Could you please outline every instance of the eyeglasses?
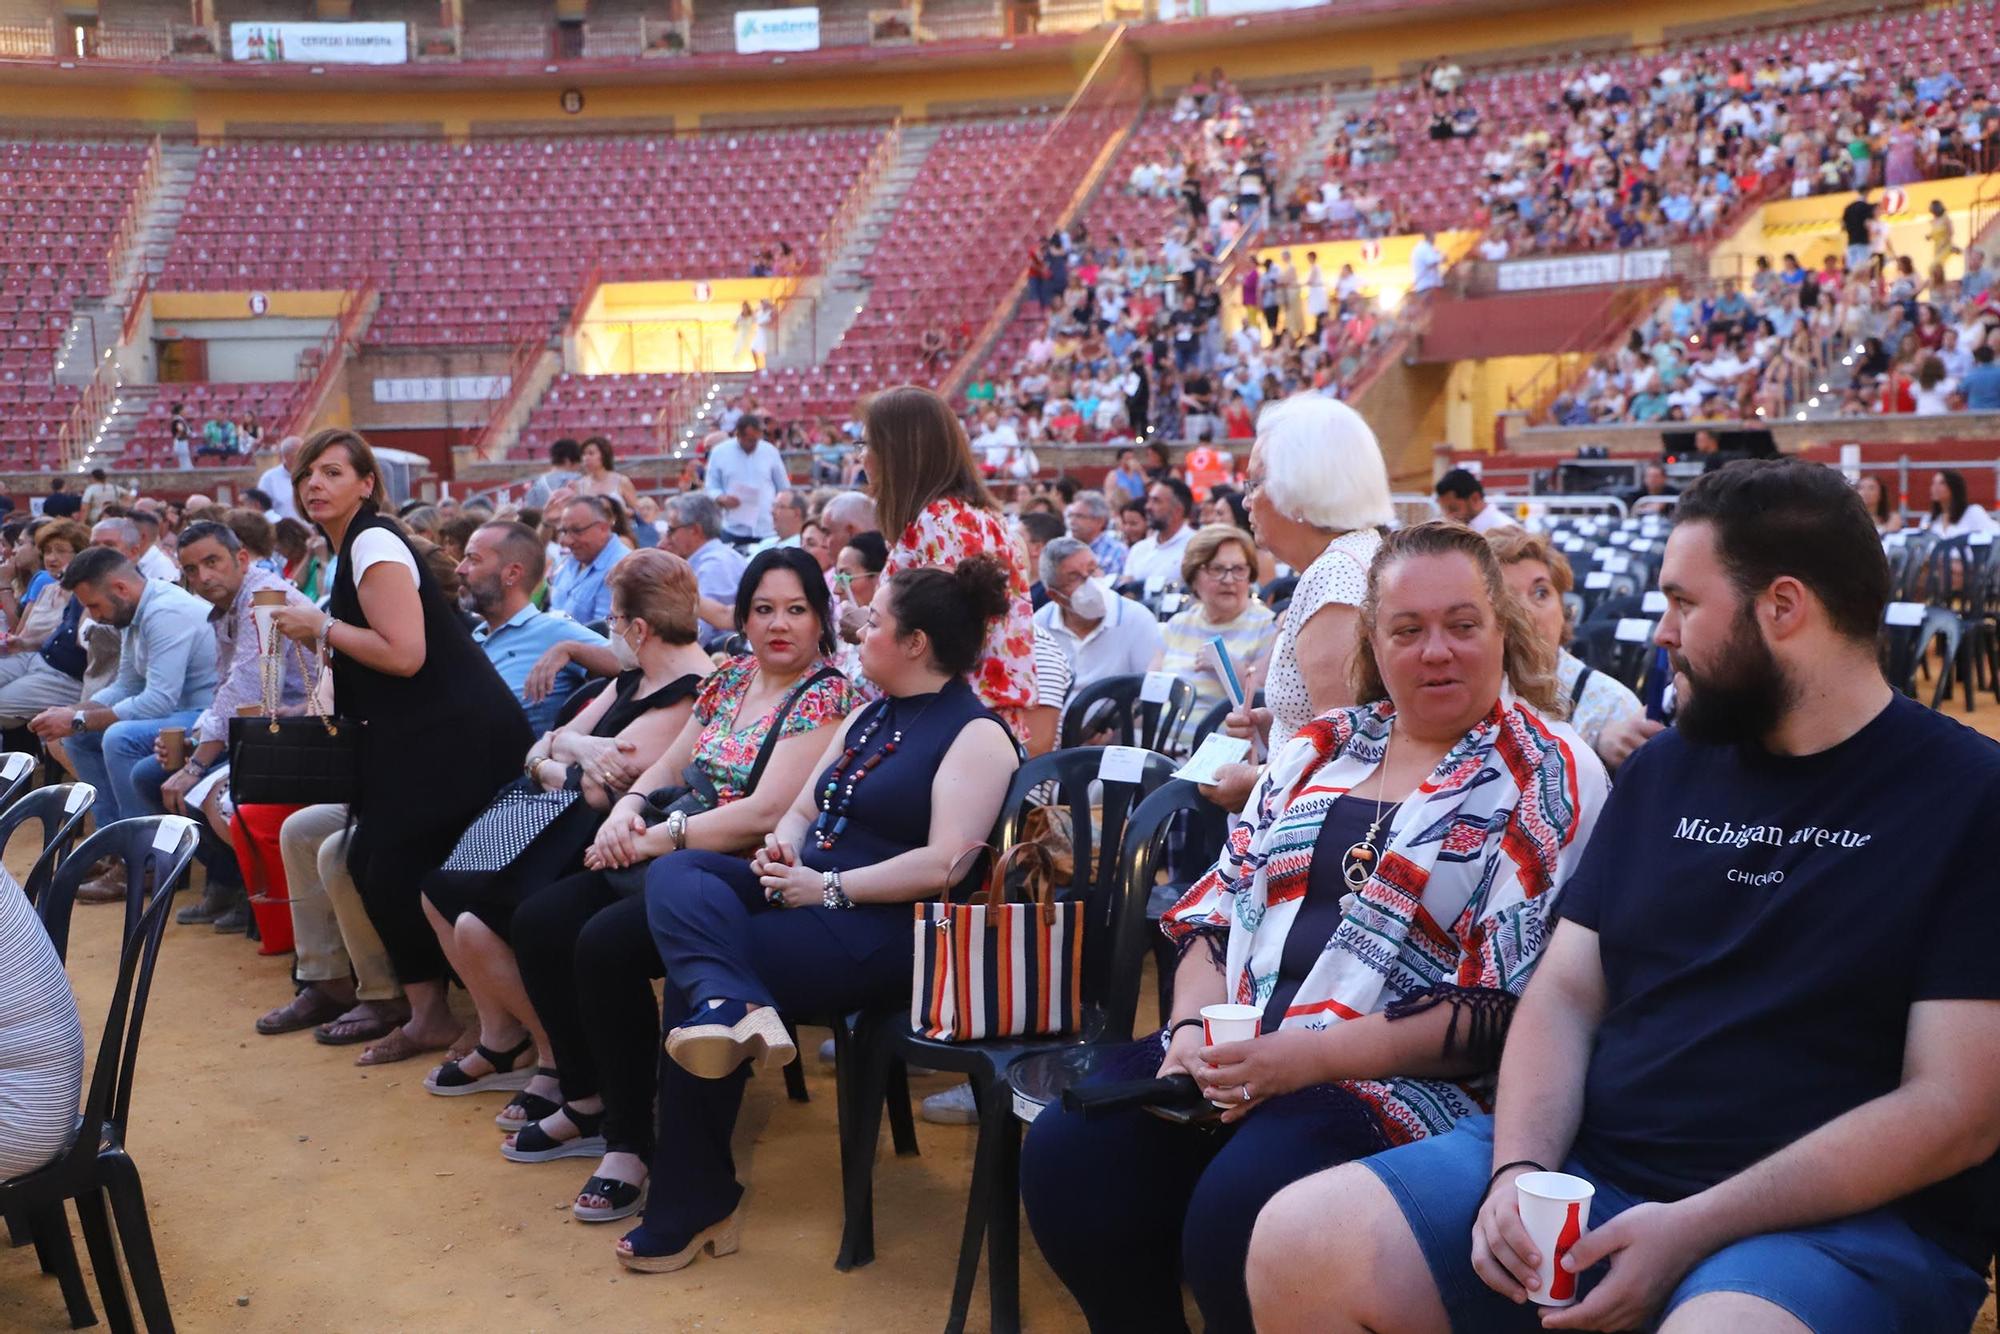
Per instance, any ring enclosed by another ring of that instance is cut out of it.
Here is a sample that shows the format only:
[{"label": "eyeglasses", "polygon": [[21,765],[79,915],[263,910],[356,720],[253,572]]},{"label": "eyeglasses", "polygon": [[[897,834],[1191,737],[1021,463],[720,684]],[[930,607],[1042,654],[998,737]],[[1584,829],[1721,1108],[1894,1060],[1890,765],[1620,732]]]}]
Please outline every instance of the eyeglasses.
[{"label": "eyeglasses", "polygon": [[581,526],[562,526],[557,529],[558,535],[572,539],[590,531],[595,528],[604,525],[606,521],[600,519]]},{"label": "eyeglasses", "polygon": [[1251,577],[1250,567],[1240,565],[1220,566],[1212,564],[1204,567],[1207,574],[1220,583],[1245,582]]},{"label": "eyeglasses", "polygon": [[632,617],[613,612],[607,615],[605,622],[607,629],[613,633],[622,633],[623,629],[632,624]]}]

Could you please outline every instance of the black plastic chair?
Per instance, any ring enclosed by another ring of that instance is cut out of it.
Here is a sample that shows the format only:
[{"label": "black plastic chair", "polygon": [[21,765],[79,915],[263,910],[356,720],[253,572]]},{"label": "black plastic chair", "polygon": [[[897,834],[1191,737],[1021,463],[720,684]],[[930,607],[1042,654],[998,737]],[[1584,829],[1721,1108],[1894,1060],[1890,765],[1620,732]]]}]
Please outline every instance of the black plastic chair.
[{"label": "black plastic chair", "polygon": [[1636,693],[1640,693],[1647,669],[1653,660],[1655,647],[1650,636],[1640,643],[1617,639],[1617,622],[1593,620],[1578,628],[1574,639],[1575,653],[1589,666],[1618,680]]},{"label": "black plastic chair", "polygon": [[[948,1331],[962,1329],[976,1278],[982,1237],[988,1248],[992,1331],[1017,1330],[1019,1230],[1018,1179],[1019,1137],[1003,1076],[1015,1061],[1034,1053],[1129,1037],[1143,957],[1140,941],[1147,895],[1123,874],[1128,814],[1171,779],[1172,764],[1159,754],[1149,755],[1138,783],[1097,781],[1103,748],[1086,748],[1043,755],[1024,763],[1011,785],[1001,821],[999,845],[1003,850],[1019,840],[1037,788],[1052,783],[1071,812],[1075,863],[1070,893],[1087,902],[1081,979],[1082,1023],[1079,1033],[1058,1037],[947,1043],[926,1038],[911,1030],[907,1010],[864,1016],[855,1036],[865,1066],[849,1109],[855,1117],[845,1157],[850,1163],[847,1229],[872,1252],[872,1170],[884,1081],[897,1061],[968,1076],[981,1117]],[[1099,856],[1092,855],[1091,788],[1099,788]],[[1119,968],[1120,949],[1134,958],[1129,968]]]},{"label": "black plastic chair", "polygon": [[67,904],[59,921],[52,916],[53,898],[47,891],[62,862],[67,859],[95,799],[95,789],[88,783],[72,783],[38,789],[0,812],[0,852],[4,850],[16,832],[32,821],[40,822],[42,847],[21,886],[30,903],[35,904],[59,957],[65,958],[68,934]]},{"label": "black plastic chair", "polygon": [[[121,1249],[147,1331],[170,1334],[174,1328],[149,1224],[138,1170],[124,1147],[142,1028],[158,953],[176,889],[184,883],[197,846],[196,823],[178,815],[121,820],[87,838],[57,869],[40,904],[44,921],[61,921],[65,933],[77,886],[101,857],[122,857],[127,879],[121,954],[114,990],[75,1136],[63,1154],[42,1168],[0,1185],[0,1213],[27,1217],[46,1269],[56,1272],[75,1328],[94,1323],[63,1209],[65,1201],[75,1201],[108,1322],[114,1332],[134,1329],[119,1256]],[[113,1242],[111,1220],[116,1219],[117,1247]]]},{"label": "black plastic chair", "polygon": [[1912,698],[1918,698],[1917,673],[1934,645],[1939,649],[1940,665],[1938,678],[1929,705],[1936,710],[1951,693],[1954,672],[1958,669],[1963,631],[1959,616],[1948,609],[1932,606],[1927,608],[1920,625],[1910,626],[1884,624],[1880,630],[1879,647],[1884,675],[1892,686]]},{"label": "black plastic chair", "polygon": [[1116,744],[1163,752],[1173,743],[1193,709],[1194,691],[1189,682],[1176,678],[1171,682],[1165,703],[1149,703],[1139,699],[1146,678],[1141,673],[1100,678],[1079,690],[1064,709],[1058,746],[1065,751],[1085,747],[1087,738],[1108,729],[1116,731]]},{"label": "black plastic chair", "polygon": [[1017,1061],[1006,1074],[1011,1110],[1025,1124],[1092,1068],[1096,1057],[1122,1046],[1137,1025],[1136,1013],[1145,953],[1152,951],[1160,972],[1160,1014],[1171,1013],[1171,974],[1177,956],[1173,944],[1156,928],[1160,916],[1187,891],[1188,883],[1161,882],[1169,851],[1169,833],[1179,828],[1183,835],[1179,850],[1190,865],[1200,865],[1203,873],[1213,866],[1227,832],[1227,813],[1202,797],[1196,785],[1177,779],[1155,791],[1133,812],[1127,827],[1121,865],[1127,896],[1138,896],[1148,903],[1142,919],[1128,912],[1121,917],[1112,946],[1114,972],[1108,1004],[1111,1012],[1106,1032],[1124,1035],[1101,1043],[1037,1053]]},{"label": "black plastic chair", "polygon": [[[42,912],[51,901],[44,892],[62,858],[67,855],[94,800],[94,789],[88,784],[67,784],[34,791],[0,813],[0,852],[4,850],[16,831],[31,821],[39,819],[42,826],[42,847],[21,887],[28,902]],[[9,1214],[6,1219],[11,1243],[18,1248],[35,1239],[33,1227],[19,1214]],[[60,921],[42,920],[59,960],[66,960],[68,913]],[[43,1247],[44,1272],[51,1272],[48,1251]]]},{"label": "black plastic chair", "polygon": [[[1226,698],[1211,708],[1196,725],[1190,736],[1188,747],[1190,753],[1198,749],[1207,736],[1219,729],[1232,707]],[[1260,689],[1253,694],[1250,705],[1254,708],[1264,707],[1266,702],[1264,691]]]},{"label": "black plastic chair", "polygon": [[0,752],[0,811],[4,811],[32,787],[40,757],[24,751]]}]

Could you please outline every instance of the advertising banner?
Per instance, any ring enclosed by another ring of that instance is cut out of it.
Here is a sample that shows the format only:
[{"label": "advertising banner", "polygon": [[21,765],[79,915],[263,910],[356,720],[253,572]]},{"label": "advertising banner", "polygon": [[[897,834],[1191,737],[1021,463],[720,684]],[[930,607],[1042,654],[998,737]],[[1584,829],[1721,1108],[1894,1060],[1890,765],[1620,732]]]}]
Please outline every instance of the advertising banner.
[{"label": "advertising banner", "polygon": [[231,58],[239,62],[284,62],[318,64],[401,64],[409,61],[407,24],[392,22],[254,22],[230,24]]},{"label": "advertising banner", "polygon": [[820,14],[817,6],[768,10],[742,10],[735,13],[735,50],[742,54],[815,51],[820,48]]},{"label": "advertising banner", "polygon": [[1504,262],[1495,267],[1495,285],[1498,291],[1521,291],[1552,288],[1649,281],[1666,276],[1671,268],[1671,252],[1663,248]]}]

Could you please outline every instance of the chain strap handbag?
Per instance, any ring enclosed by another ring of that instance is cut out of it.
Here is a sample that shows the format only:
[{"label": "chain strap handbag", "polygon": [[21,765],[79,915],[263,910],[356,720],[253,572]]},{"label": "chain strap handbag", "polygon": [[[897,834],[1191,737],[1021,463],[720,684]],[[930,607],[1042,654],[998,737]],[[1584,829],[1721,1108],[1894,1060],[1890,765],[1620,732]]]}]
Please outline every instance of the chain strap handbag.
[{"label": "chain strap handbag", "polygon": [[263,713],[229,719],[230,794],[237,804],[315,805],[352,803],[359,789],[361,722],[329,714],[321,703],[328,669],[325,655],[317,655],[317,672],[309,671],[303,645],[291,643],[302,677],[311,681],[307,694],[308,716],[279,716],[284,662],[277,630],[271,626],[272,647],[265,652],[261,643]]},{"label": "chain strap handbag", "polygon": [[[939,1041],[973,1041],[1002,1037],[1049,1036],[1075,1031],[1080,1025],[1084,903],[1057,900],[1056,855],[1044,842],[1017,842],[994,860],[985,888],[965,902],[922,902],[914,905],[915,957],[911,1021],[916,1032]],[[1021,901],[1008,901],[1017,889]]]}]

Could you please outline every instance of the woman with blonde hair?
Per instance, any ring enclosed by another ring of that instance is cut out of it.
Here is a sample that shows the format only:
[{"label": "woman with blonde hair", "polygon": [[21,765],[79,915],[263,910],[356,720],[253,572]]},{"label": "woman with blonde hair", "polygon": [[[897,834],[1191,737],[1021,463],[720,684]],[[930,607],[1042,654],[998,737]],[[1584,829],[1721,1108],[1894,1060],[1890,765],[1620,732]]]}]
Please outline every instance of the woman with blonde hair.
[{"label": "woman with blonde hair", "polygon": [[[1139,1109],[1088,1118],[1052,1105],[1029,1128],[1021,1171],[1022,1197],[1040,1249],[1096,1329],[1183,1330],[1181,1285],[1191,1288],[1210,1332],[1251,1329],[1243,1267],[1257,1213],[1278,1190],[1318,1170],[1451,1129],[1461,1118],[1488,1111],[1506,1025],[1552,927],[1561,887],[1581,856],[1609,786],[1602,765],[1561,718],[1551,650],[1507,589],[1492,549],[1472,530],[1439,520],[1390,534],[1372,563],[1358,615],[1349,689],[1357,702],[1315,718],[1274,757],[1216,864],[1161,922],[1181,950],[1168,1026],[1109,1062],[1105,1080],[1186,1074],[1222,1112],[1220,1126],[1174,1124]],[[1255,1006],[1258,1037],[1209,1045],[1201,1009],[1230,1001]]]},{"label": "woman with blonde hair", "polygon": [[1662,729],[1659,723],[1649,720],[1638,697],[1618,679],[1593,669],[1566,649],[1571,633],[1563,599],[1573,586],[1573,573],[1565,557],[1542,535],[1511,525],[1492,530],[1486,535],[1501,566],[1504,580],[1545,642],[1556,654],[1556,681],[1571,724],[1608,768],[1615,771],[1638,746]]}]

